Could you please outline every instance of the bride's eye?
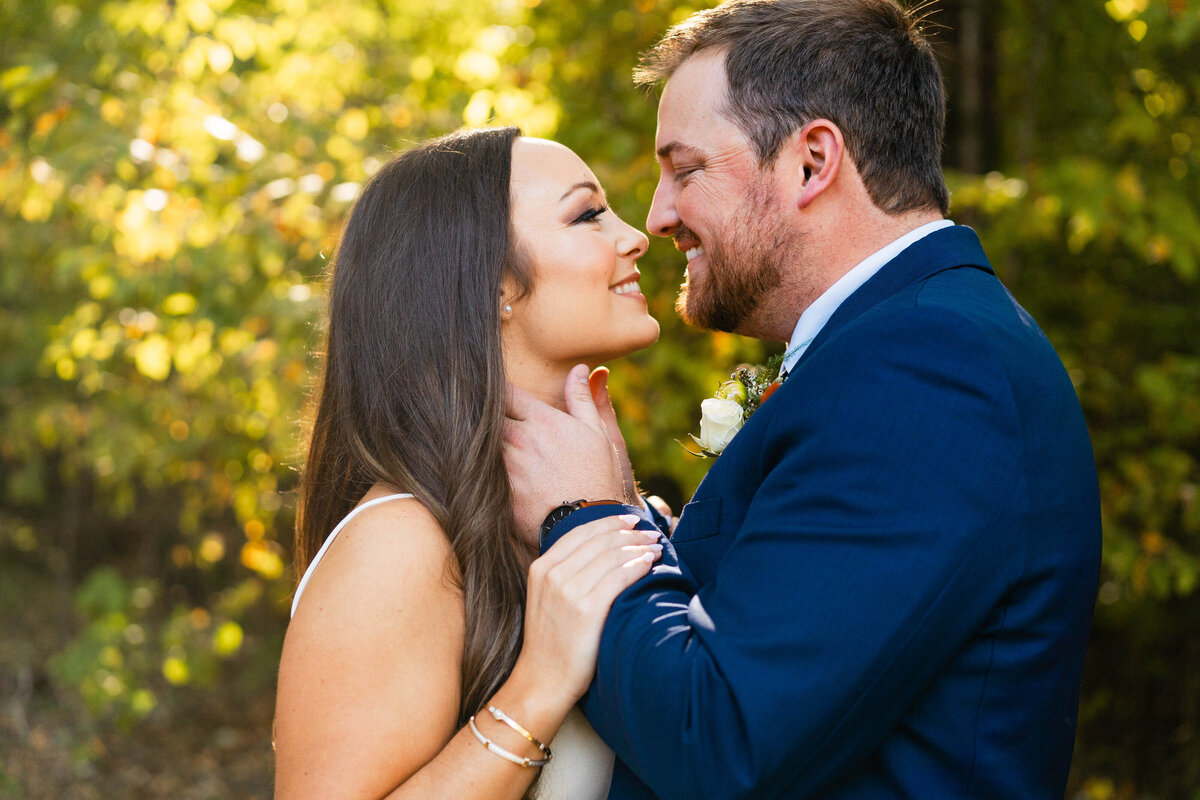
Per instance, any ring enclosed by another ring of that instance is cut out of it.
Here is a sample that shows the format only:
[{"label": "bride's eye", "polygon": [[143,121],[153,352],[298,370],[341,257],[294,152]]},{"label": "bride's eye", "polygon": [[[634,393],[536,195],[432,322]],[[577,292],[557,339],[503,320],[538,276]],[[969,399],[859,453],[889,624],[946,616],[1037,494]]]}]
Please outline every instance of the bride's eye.
[{"label": "bride's eye", "polygon": [[590,208],[576,218],[573,222],[573,224],[593,221],[609,210],[607,205],[602,205],[595,208]]}]

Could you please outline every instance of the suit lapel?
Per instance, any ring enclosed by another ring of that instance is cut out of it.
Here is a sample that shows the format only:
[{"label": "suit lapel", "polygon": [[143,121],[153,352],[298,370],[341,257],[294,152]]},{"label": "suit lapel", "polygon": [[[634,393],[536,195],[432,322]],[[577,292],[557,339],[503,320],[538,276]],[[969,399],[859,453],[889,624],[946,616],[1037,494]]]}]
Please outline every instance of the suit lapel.
[{"label": "suit lapel", "polygon": [[886,264],[869,280],[842,303],[797,363],[797,368],[812,353],[839,330],[864,312],[907,287],[945,270],[965,267],[980,269],[994,274],[976,234],[970,227],[954,226],[935,231],[911,245]]}]

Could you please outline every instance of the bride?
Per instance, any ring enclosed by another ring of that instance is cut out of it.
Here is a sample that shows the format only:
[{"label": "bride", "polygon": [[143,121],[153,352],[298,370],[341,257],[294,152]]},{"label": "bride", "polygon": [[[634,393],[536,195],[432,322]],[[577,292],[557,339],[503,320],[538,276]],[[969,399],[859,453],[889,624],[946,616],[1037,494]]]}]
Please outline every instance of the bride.
[{"label": "bride", "polygon": [[[370,181],[354,208],[338,249],[332,279],[324,370],[302,482],[296,542],[298,564],[308,567],[296,592],[280,665],[276,717],[276,798],[521,798],[586,800],[606,796],[613,757],[575,707],[592,677],[603,620],[618,592],[648,572],[661,549],[655,535],[631,531],[633,517],[612,517],[583,525],[538,558],[536,535],[517,532],[501,450],[508,383],[563,409],[565,379],[588,380],[583,369],[653,344],[659,331],[638,288],[636,261],[646,250],[646,237],[610,212],[598,182],[581,159],[559,143],[521,137],[511,128],[468,131],[437,140],[395,158]],[[618,444],[603,370],[595,371],[591,389]],[[633,498],[633,479],[622,446],[614,446],[613,470]]]}]

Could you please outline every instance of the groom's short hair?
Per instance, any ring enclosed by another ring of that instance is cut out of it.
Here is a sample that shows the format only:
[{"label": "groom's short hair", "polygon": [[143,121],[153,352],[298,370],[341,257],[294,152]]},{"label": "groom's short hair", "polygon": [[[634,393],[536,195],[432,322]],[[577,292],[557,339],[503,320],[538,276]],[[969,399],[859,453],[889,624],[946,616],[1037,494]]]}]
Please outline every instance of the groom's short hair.
[{"label": "groom's short hair", "polygon": [[749,137],[761,167],[771,166],[784,142],[807,122],[827,118],[841,129],[848,151],[875,206],[891,214],[934,207],[946,214],[950,196],[940,167],[945,120],[945,94],[940,68],[920,27],[921,19],[892,0],[729,0],[721,5],[695,14],[670,29],[643,57],[633,76],[641,86],[666,81],[682,63],[698,51],[723,48],[729,89],[724,112]]}]

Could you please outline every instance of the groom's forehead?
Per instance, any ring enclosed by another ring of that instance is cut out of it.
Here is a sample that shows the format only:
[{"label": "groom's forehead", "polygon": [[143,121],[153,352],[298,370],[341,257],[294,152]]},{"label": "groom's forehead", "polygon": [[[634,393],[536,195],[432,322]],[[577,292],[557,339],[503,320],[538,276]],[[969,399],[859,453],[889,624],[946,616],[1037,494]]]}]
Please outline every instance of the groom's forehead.
[{"label": "groom's forehead", "polygon": [[701,128],[728,121],[720,111],[726,97],[727,87],[723,54],[719,52],[704,51],[685,60],[667,81],[663,88],[658,107],[659,129],[680,127],[684,128],[691,127]]},{"label": "groom's forehead", "polygon": [[693,102],[684,105],[660,107],[659,121],[655,139],[655,151],[659,160],[676,162],[691,161],[704,162],[718,153],[729,154],[747,149],[751,146],[745,134],[737,124],[722,112],[716,103],[706,108]]}]

